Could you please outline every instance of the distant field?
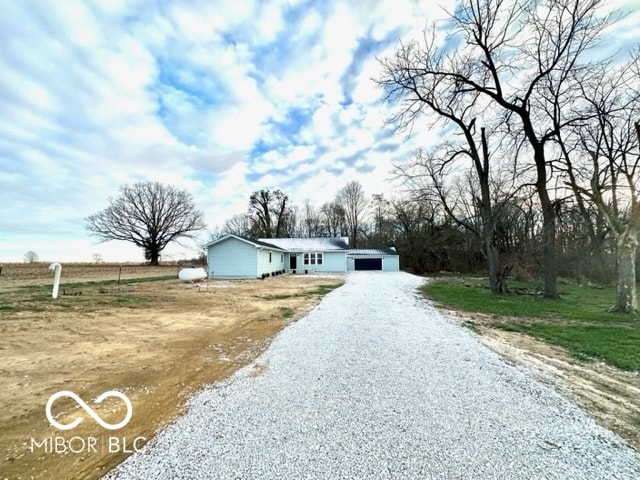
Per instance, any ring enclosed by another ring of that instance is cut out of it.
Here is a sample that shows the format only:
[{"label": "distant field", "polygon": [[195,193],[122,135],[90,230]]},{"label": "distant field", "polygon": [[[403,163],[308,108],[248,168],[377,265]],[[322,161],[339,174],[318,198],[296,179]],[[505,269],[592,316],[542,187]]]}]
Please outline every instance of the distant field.
[{"label": "distant field", "polygon": [[[87,282],[106,281],[113,281],[138,278],[163,277],[176,276],[179,269],[188,265],[179,266],[175,265],[150,266],[142,264],[96,263],[62,263],[61,285]],[[13,263],[3,264],[0,274],[0,291],[6,288],[13,288],[19,286],[44,285],[53,283],[53,271],[48,269],[49,263],[38,262],[36,263]]]}]

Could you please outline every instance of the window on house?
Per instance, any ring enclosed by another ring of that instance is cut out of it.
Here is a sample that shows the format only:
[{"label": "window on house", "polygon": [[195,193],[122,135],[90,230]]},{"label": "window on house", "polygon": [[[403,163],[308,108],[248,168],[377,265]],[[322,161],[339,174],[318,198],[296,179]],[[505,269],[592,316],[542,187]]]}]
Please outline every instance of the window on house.
[{"label": "window on house", "polygon": [[272,263],[272,252],[269,252],[269,263]]},{"label": "window on house", "polygon": [[280,262],[283,263],[284,263],[284,255],[285,254],[281,253],[281,258]]},{"label": "window on house", "polygon": [[323,254],[321,253],[305,253],[304,256],[304,264],[307,265],[322,265],[323,263]]}]

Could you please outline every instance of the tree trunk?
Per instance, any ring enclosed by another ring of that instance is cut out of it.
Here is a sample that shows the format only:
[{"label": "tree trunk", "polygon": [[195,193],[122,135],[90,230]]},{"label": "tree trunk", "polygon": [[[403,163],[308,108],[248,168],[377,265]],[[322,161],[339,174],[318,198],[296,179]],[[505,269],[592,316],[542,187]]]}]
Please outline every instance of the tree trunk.
[{"label": "tree trunk", "polygon": [[635,270],[638,241],[637,234],[628,228],[617,237],[617,273],[616,304],[610,311],[622,313],[632,313],[638,310],[636,287],[636,274]]},{"label": "tree trunk", "polygon": [[489,275],[490,288],[493,293],[500,294],[505,294],[509,292],[506,285],[506,276],[510,268],[505,268],[504,271],[500,263],[500,257],[497,249],[489,239],[485,245]]},{"label": "tree trunk", "polygon": [[552,299],[558,299],[557,286],[557,279],[558,269],[555,244],[556,242],[556,209],[554,204],[551,200],[547,188],[547,166],[545,161],[544,146],[539,144],[535,146],[534,156],[537,174],[536,188],[539,198],[543,216],[543,253],[544,297]]},{"label": "tree trunk", "polygon": [[[491,198],[489,170],[489,150],[484,126],[481,130],[481,137],[482,159],[476,153],[475,160],[475,166],[479,182],[481,194],[480,212],[483,226],[481,236],[484,236],[485,252],[489,274],[490,288],[493,293],[504,294],[508,292],[506,285],[506,275],[502,275],[501,271],[502,267],[500,259],[500,253],[494,242],[494,232],[497,221],[497,216],[492,204]],[[469,144],[473,146],[473,139],[470,131],[467,131]]]},{"label": "tree trunk", "polygon": [[507,278],[513,267],[514,266],[504,266],[498,271],[497,276],[497,283],[496,285],[497,293],[504,294],[509,293],[506,283]]},{"label": "tree trunk", "polygon": [[159,264],[160,253],[158,249],[153,246],[149,248],[149,265],[154,266],[158,266]]},{"label": "tree trunk", "polygon": [[557,286],[557,281],[558,267],[555,252],[555,224],[556,216],[554,206],[551,204],[542,207],[544,224],[543,229],[543,257],[544,279],[544,298],[558,299]]}]

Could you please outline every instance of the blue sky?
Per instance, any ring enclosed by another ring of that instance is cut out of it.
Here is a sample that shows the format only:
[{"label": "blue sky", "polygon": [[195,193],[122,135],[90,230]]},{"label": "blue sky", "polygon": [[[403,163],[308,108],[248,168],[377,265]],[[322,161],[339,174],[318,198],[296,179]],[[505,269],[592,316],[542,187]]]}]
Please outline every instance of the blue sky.
[{"label": "blue sky", "polygon": [[[234,214],[245,212],[250,192],[262,188],[281,188],[299,205],[306,199],[318,205],[333,198],[338,189],[350,180],[360,180],[368,194],[394,192],[389,180],[393,162],[411,159],[417,146],[430,142],[434,133],[417,129],[409,141],[383,127],[389,112],[371,78],[379,76],[377,58],[393,52],[402,38],[414,37],[429,23],[443,16],[443,8],[451,9],[455,0],[232,1],[106,0],[100,2],[0,0],[0,210],[0,262],[21,261],[25,251],[34,250],[46,261],[91,261],[95,252],[110,260],[143,260],[139,248],[116,242],[97,244],[86,231],[84,218],[106,207],[108,197],[116,195],[120,184],[151,180],[169,183],[190,191],[212,229]],[[634,12],[610,34],[621,47],[640,38],[640,0],[609,0],[606,6],[626,8]],[[167,250],[167,257],[179,259],[193,254],[177,247]]]}]

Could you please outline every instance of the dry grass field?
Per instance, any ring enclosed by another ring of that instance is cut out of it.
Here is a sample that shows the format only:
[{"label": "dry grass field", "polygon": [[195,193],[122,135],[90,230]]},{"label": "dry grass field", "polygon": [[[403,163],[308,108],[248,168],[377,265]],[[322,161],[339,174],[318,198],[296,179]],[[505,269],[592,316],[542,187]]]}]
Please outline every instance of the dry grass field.
[{"label": "dry grass field", "polygon": [[[303,314],[324,294],[342,283],[342,277],[282,276],[265,280],[211,281],[195,284],[180,282],[175,278],[179,267],[154,267],[125,265],[120,273],[119,265],[63,265],[59,299],[51,299],[52,273],[45,264],[5,265],[0,276],[0,426],[0,479],[97,479],[131,453],[134,439],[141,437],[148,439],[183,412],[187,398],[203,386],[223,379],[256,358],[278,331]],[[84,419],[76,428],[64,432],[51,425],[45,414],[47,401],[53,394],[63,390],[73,391],[106,422],[116,424],[123,419],[127,409],[122,401],[111,398],[99,404],[94,401],[102,393],[113,390],[124,392],[133,404],[131,421],[117,431],[105,430],[70,398],[61,398],[52,405],[52,416],[64,426],[79,417]],[[138,440],[135,446],[141,446],[145,440]],[[63,442],[58,449],[54,443]]]},{"label": "dry grass field", "polygon": [[[177,277],[177,272],[186,266],[170,265],[152,266],[136,264],[90,263],[64,263],[62,267],[62,287],[64,284],[97,281],[117,281],[119,277],[124,280],[143,278],[171,277]],[[48,269],[49,263],[35,262],[37,263],[16,263],[4,264],[0,272],[0,294],[7,288],[20,286],[52,284],[54,272]]]}]

